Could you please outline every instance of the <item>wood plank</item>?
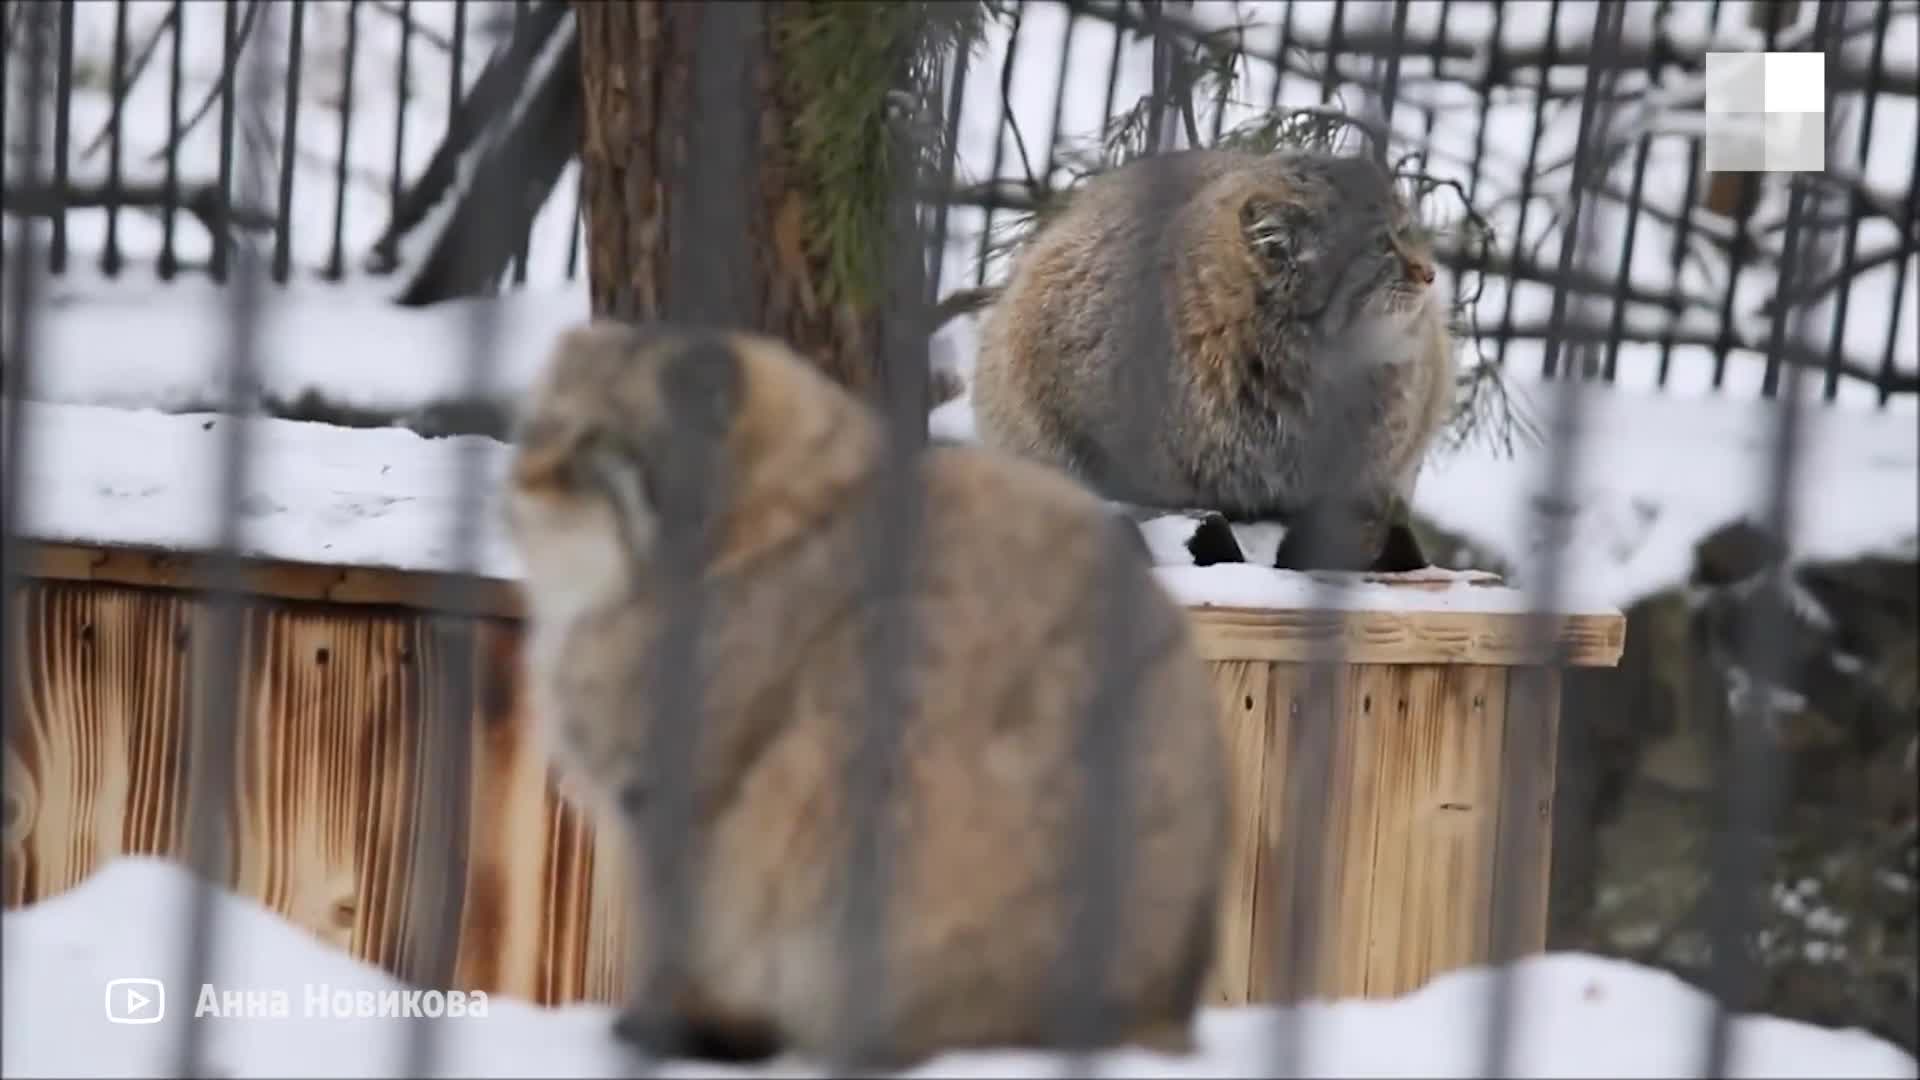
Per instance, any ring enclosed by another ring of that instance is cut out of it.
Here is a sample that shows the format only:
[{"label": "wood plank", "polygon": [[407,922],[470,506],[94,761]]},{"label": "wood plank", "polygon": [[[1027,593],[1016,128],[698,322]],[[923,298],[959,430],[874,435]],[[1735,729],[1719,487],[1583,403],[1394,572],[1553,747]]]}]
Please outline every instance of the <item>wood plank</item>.
[{"label": "wood plank", "polygon": [[[420,614],[364,607],[264,601],[244,604],[232,828],[237,853],[227,885],[329,944],[400,975],[434,967],[443,929],[434,914],[450,910],[458,933],[450,986],[513,995],[544,1004],[616,998],[621,979],[618,872],[579,813],[563,804],[531,729],[518,671],[519,627],[497,619],[451,634]],[[7,750],[6,907],[58,896],[122,853],[181,857],[184,837],[184,736],[190,715],[188,629],[202,604],[184,593],[71,582],[28,583],[9,598],[20,658],[7,683],[23,719]],[[456,675],[475,679],[471,694],[456,693]],[[477,662],[456,662],[462,647],[476,651]]]},{"label": "wood plank", "polygon": [[403,616],[348,616],[320,611],[290,611],[249,604],[244,610],[240,721],[237,725],[234,889],[322,939],[356,954],[373,945],[380,962],[392,962],[383,945],[397,938],[396,912],[384,886],[412,831],[386,803],[410,795],[403,758],[422,692],[423,678],[414,659],[420,645],[417,621]]},{"label": "wood plank", "polygon": [[476,628],[476,652],[480,690],[477,696],[474,753],[472,762],[470,827],[473,833],[457,983],[537,1001],[551,1001],[541,959],[550,953],[552,839],[559,814],[557,795],[530,728],[520,720],[529,710],[517,660],[518,636],[511,624],[498,620],[481,620]]},{"label": "wood plank", "polygon": [[1261,829],[1263,815],[1267,740],[1272,730],[1268,664],[1249,662],[1227,662],[1213,667],[1223,735],[1228,755],[1231,815],[1216,947],[1216,960],[1207,1000],[1222,1005],[1243,1004],[1250,1000],[1253,956],[1259,944],[1254,935],[1261,898],[1258,891]]},{"label": "wood plank", "polygon": [[[472,575],[458,575],[379,568],[334,566],[258,559],[242,559],[239,590],[251,596],[357,605],[391,606],[415,610],[439,610],[472,615],[519,618],[525,613],[517,582]],[[214,584],[211,561],[204,555],[186,552],[21,541],[22,576],[47,581],[84,581],[183,591],[205,589]]]},{"label": "wood plank", "polygon": [[[1494,876],[1489,908],[1492,933],[1491,962],[1502,963],[1545,949],[1547,934],[1556,756],[1560,710],[1561,672],[1551,668],[1528,668],[1509,671],[1501,753],[1500,789],[1503,793],[1497,830],[1496,869],[1510,872]],[[1501,946],[1503,938],[1514,946],[1510,956]]]},{"label": "wood plank", "polygon": [[1377,816],[1388,781],[1382,751],[1393,701],[1405,694],[1413,669],[1396,665],[1351,665],[1343,673],[1334,755],[1327,767],[1332,781],[1323,813],[1327,839],[1319,916],[1322,947],[1320,983],[1326,993],[1343,997],[1365,996],[1369,956],[1369,936],[1376,893]]},{"label": "wood plank", "polygon": [[[1258,901],[1258,948],[1252,964],[1254,1001],[1289,1001],[1292,985],[1315,997],[1360,993],[1364,978],[1364,920],[1372,868],[1372,800],[1378,783],[1370,757],[1373,717],[1363,708],[1362,677],[1355,668],[1334,673],[1325,695],[1317,700],[1306,665],[1275,665],[1273,672],[1275,731],[1269,736]],[[1296,953],[1289,933],[1297,903],[1309,925],[1306,956]],[[1327,756],[1316,760],[1309,751],[1317,742]]]},{"label": "wood plank", "polygon": [[[1335,613],[1222,607],[1189,608],[1201,654],[1212,661],[1304,662],[1330,636],[1345,635],[1345,655],[1352,663],[1521,665],[1540,663],[1526,613],[1515,611],[1394,610],[1351,612],[1343,621]],[[524,617],[524,601],[517,582],[485,577],[375,568],[326,566],[262,560],[242,561],[242,590],[261,597],[434,610],[513,619]],[[211,584],[207,559],[188,553],[25,541],[22,545],[26,576],[43,580],[88,581],[180,590],[204,588]],[[1557,620],[1557,640],[1567,651],[1565,662],[1574,666],[1615,666],[1624,646],[1625,620],[1617,611],[1564,615]],[[1414,577],[1393,587],[1415,594],[1432,594],[1431,583]]]},{"label": "wood plank", "polygon": [[7,800],[5,903],[9,906],[63,892],[86,878],[101,861],[122,854],[170,854],[179,847],[184,827],[184,801],[180,796],[185,750],[182,724],[188,668],[185,630],[188,606],[180,597],[157,593],[41,587],[16,590],[7,606],[15,652],[7,660],[6,692],[13,696],[19,724],[6,748]]},{"label": "wood plank", "polygon": [[1474,666],[1409,668],[1382,716],[1376,748],[1384,776],[1374,807],[1376,825],[1365,995],[1390,998],[1417,988],[1439,973],[1486,960],[1488,920],[1487,904],[1498,818],[1498,775],[1506,670]]},{"label": "wood plank", "polygon": [[[1350,664],[1465,664],[1532,667],[1545,659],[1526,612],[1382,611],[1327,612],[1210,607],[1189,609],[1201,655],[1209,661],[1262,660],[1278,663],[1309,662],[1329,640],[1341,639],[1342,657]],[[1554,619],[1552,640],[1566,650],[1565,662],[1572,666],[1616,666],[1624,648],[1625,620],[1618,612],[1562,615]]]}]

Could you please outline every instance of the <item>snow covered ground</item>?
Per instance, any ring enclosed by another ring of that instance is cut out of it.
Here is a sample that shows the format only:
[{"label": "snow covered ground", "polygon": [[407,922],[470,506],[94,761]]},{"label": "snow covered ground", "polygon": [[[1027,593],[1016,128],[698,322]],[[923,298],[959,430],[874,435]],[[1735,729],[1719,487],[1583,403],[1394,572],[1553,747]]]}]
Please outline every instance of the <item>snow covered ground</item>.
[{"label": "snow covered ground", "polygon": [[[427,1019],[378,1014],[381,993],[404,989],[389,976],[309,937],[251,902],[223,894],[219,905],[220,947],[207,994],[185,982],[181,936],[193,879],[183,870],[161,860],[124,857],[65,895],[4,916],[6,1038],[0,1041],[0,1071],[10,1076],[172,1076],[182,1024],[205,1024],[217,1076],[380,1076],[400,1073],[410,1029],[436,1023],[437,1073],[464,1076],[620,1076],[634,1068],[607,1036],[610,1009],[585,1005],[548,1009],[500,997],[462,1000],[470,1015]],[[1578,954],[1557,954],[1526,961],[1519,970],[1515,1075],[1548,1077],[1670,1077],[1696,1075],[1708,1000],[1667,973]],[[1448,975],[1399,1000],[1308,1005],[1300,1011],[1306,1076],[1479,1076],[1488,972],[1474,970]],[[1915,1077],[1915,1059],[1874,1036],[1763,1017],[1736,1021],[1731,1074],[1743,1077]],[[1274,1009],[1210,1009],[1200,1017],[1197,1053],[1177,1057],[1136,1050],[1115,1051],[1097,1062],[1102,1074],[1150,1077],[1258,1076],[1271,1074]],[[1067,1063],[1040,1054],[990,1051],[944,1055],[905,1076],[1010,1077],[1058,1074]],[[790,1057],[753,1071],[676,1061],[658,1076],[810,1076],[818,1070]]]},{"label": "snow covered ground", "polygon": [[[231,422],[205,413],[173,414],[130,408],[149,394],[178,403],[217,401],[219,387],[204,359],[218,337],[195,337],[194,314],[156,303],[133,315],[65,323],[75,332],[119,340],[181,343],[144,349],[146,386],[130,375],[116,400],[112,363],[46,369],[74,391],[30,406],[22,529],[40,539],[178,548],[208,544],[214,534],[219,425]],[[1711,530],[1762,507],[1774,409],[1758,401],[1677,397],[1594,387],[1584,390],[1587,436],[1571,501],[1578,516],[1564,567],[1575,589],[1568,602],[1625,604],[1684,578],[1694,544]],[[349,429],[283,420],[253,420],[259,427],[246,495],[245,546],[250,554],[289,560],[429,570],[448,569],[458,454],[472,439],[426,439],[404,429]],[[1821,558],[1910,549],[1920,531],[1920,435],[1910,415],[1808,408],[1798,482],[1798,553]],[[370,406],[430,400],[419,387],[455,377],[458,313],[397,311],[369,300],[365,318],[328,319],[331,305],[292,306],[275,315],[266,371],[275,392],[294,391],[323,376],[326,357],[365,376],[341,385]],[[1540,500],[1546,446],[1522,443],[1511,456],[1478,441],[1433,457],[1415,499],[1419,511],[1498,556],[1522,584],[1542,525]],[[1190,602],[1264,604],[1299,600],[1281,575],[1250,566],[1190,568],[1164,570],[1162,579]],[[529,376],[554,331],[578,312],[522,293],[503,304],[500,339],[508,343],[507,386]],[[520,572],[492,503],[483,513],[478,572],[509,579]],[[972,429],[964,397],[937,410],[933,425],[943,434],[965,438]],[[491,476],[504,466],[505,446],[481,438]],[[105,396],[118,407],[70,403]],[[1271,552],[1271,536],[1246,546]]]}]

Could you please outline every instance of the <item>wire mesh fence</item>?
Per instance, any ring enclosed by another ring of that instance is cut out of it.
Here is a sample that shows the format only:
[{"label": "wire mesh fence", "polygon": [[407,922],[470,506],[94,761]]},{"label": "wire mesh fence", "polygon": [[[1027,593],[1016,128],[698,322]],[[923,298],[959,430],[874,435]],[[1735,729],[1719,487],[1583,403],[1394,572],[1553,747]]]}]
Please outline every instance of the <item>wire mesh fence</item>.
[{"label": "wire mesh fence", "polygon": [[[1155,357],[1180,338],[1164,284],[1180,259],[1183,153],[1214,146],[1364,163],[1379,182],[1459,195],[1466,239],[1436,239],[1424,283],[1450,296],[1464,340],[1486,343],[1494,371],[1533,355],[1549,389],[1542,494],[1566,496],[1588,450],[1583,382],[1645,366],[1659,386],[1682,364],[1704,364],[1716,388],[1748,360],[1775,413],[1759,516],[1778,544],[1793,546],[1805,400],[1857,382],[1881,404],[1915,388],[1911,333],[1901,334],[1920,190],[1883,191],[1866,169],[1875,121],[1915,96],[1913,69],[1884,46],[1900,4],[1823,4],[1755,29],[1780,50],[1825,53],[1830,127],[1826,173],[1702,173],[1701,133],[1673,127],[1696,97],[1714,26],[1749,14],[1733,5],[1544,4],[1545,36],[1522,37],[1514,4],[1283,4],[1236,23],[1203,5],[1080,2],[991,6],[991,48],[948,52],[929,68],[901,30],[887,100],[883,295],[866,327],[884,448],[860,501],[859,556],[846,571],[862,679],[843,693],[846,845],[836,898],[825,1056],[845,1067],[887,1060],[908,1017],[894,1003],[893,922],[912,816],[897,812],[928,687],[913,685],[942,643],[921,602],[930,517],[929,342],[945,320],[1002,298],[1007,263],[1089,177],[1130,167],[1145,179],[1108,212],[1145,225],[1116,253],[1115,287],[1136,289],[1103,339],[1116,356]],[[26,579],[20,512],[49,275],[71,274],[80,250],[124,281],[138,252],[164,278],[201,270],[223,286],[225,415],[252,414],[265,315],[296,276],[383,278],[398,303],[421,305],[530,283],[539,240],[563,278],[587,272],[576,154],[585,132],[581,28],[564,3],[8,4],[6,564],[10,596]],[[631,832],[638,933],[622,1030],[649,1068],[714,1036],[688,1027],[702,937],[708,714],[717,684],[752,676],[710,666],[737,593],[713,564],[715,519],[736,499],[734,449],[691,415],[662,420],[637,497],[614,469],[574,483],[658,535],[628,543],[620,579],[655,606],[660,632],[630,655],[618,699],[632,715],[643,764],[608,810]],[[666,345],[635,337],[630,353],[707,362],[688,394],[740,395],[732,329],[767,325],[766,222],[763,99],[745,58],[769,50],[761,5],[741,3],[640,14],[686,63],[656,89],[681,111],[656,163],[665,271],[630,320],[672,326]],[[1129,846],[1149,805],[1135,786],[1148,729],[1142,676],[1161,651],[1135,537],[1112,528],[1059,541],[1084,553],[1073,640],[1099,646],[1070,685],[1075,804],[1063,817],[1066,903],[1055,1006],[1036,1041],[1082,1053],[1127,1038],[1125,897],[1160,870]],[[1772,745],[1793,581],[1784,559],[1762,573],[1735,638],[1747,689],[1733,704],[1707,899],[1713,1017],[1699,1032],[1699,1076],[1726,1074],[1732,1015],[1751,1006],[1754,901],[1782,791]],[[1313,568],[1349,563],[1371,507],[1355,505],[1369,446],[1350,423],[1366,411],[1373,311],[1341,290],[1384,256],[1373,231],[1315,254],[1327,295],[1297,315],[1313,410],[1285,438],[1314,484],[1296,505],[1243,508],[1286,517],[1294,558]],[[193,649],[185,854],[208,883],[230,879],[240,674],[251,421],[221,427],[211,563]],[[1311,998],[1322,962],[1328,815],[1354,575],[1316,574],[1308,609],[1335,613],[1317,645],[1288,740],[1276,939],[1254,946],[1281,959],[1280,1001]],[[434,618],[435,649],[451,657],[421,739],[435,779],[417,785],[410,878],[440,884],[408,898],[409,945],[395,972],[417,987],[456,984],[464,835],[473,778],[474,622],[449,613]],[[1180,391],[1163,364],[1111,364],[1110,424],[1073,451],[1116,503],[1133,501],[1117,463],[1148,459]],[[1527,871],[1508,850],[1493,872],[1483,1076],[1512,1075],[1529,1004],[1514,987]],[[1549,671],[1564,666],[1571,519],[1555,515],[1523,575],[1534,620],[1523,652]],[[458,467],[447,569],[430,610],[467,612],[490,481],[477,448]],[[494,395],[501,363],[497,306],[468,306],[460,399]],[[189,985],[221,962],[215,886],[202,884],[185,941]],[[1275,1012],[1265,1076],[1306,1072],[1313,1033],[1296,1011]],[[374,26],[393,31],[393,118],[363,144],[380,58],[367,56]],[[1076,145],[1064,118],[1088,55],[1104,76],[1093,140]],[[395,1075],[433,1072],[444,1030],[412,1024]],[[142,86],[162,86],[159,150],[131,138]],[[212,86],[188,77],[189,40],[217,17]],[[1536,761],[1508,752],[1499,790],[1538,800]],[[172,1069],[209,1074],[203,1024],[186,1024]],[[993,133],[982,178],[958,176],[970,125]],[[1649,178],[1661,158],[1686,162],[1678,200],[1656,201]],[[361,231],[368,255],[355,269],[349,205],[385,206]],[[334,148],[311,164],[332,179],[316,196],[300,187],[312,139]],[[336,101],[310,105],[322,54],[337,66]],[[1499,48],[1468,44],[1447,19],[1481,17]],[[108,23],[105,76],[83,47],[93,19]],[[1044,19],[1059,26],[1057,53],[1021,36]],[[1526,148],[1488,133],[1520,111]],[[1449,161],[1441,130],[1465,133],[1471,149]],[[1039,161],[1021,128],[1048,116]],[[190,149],[203,120],[217,128],[212,153]],[[392,153],[383,170],[363,169],[367,144]],[[75,242],[82,214],[100,230],[98,245]],[[9,662],[29,626],[5,621]],[[8,692],[8,741],[24,720]],[[1023,111],[1014,89],[1048,87]],[[1547,137],[1562,112],[1572,135]]]},{"label": "wire mesh fence", "polygon": [[[164,280],[185,268],[223,280],[234,243],[269,244],[273,280],[373,278],[412,304],[481,292],[483,280],[452,273],[446,238],[474,222],[468,179],[517,157],[526,186],[503,206],[502,248],[475,263],[519,286],[573,280],[585,274],[578,154],[580,104],[567,6],[559,0],[293,3],[274,42],[255,43],[265,3],[63,3],[56,16],[50,177],[36,190],[15,183],[5,194],[10,211],[45,216],[53,272],[66,273],[75,244],[108,276],[148,262]],[[1000,5],[980,62],[999,78],[976,78],[959,120],[967,146],[955,190],[953,271],[984,291],[1008,233],[1087,169],[1123,159],[1157,123],[1197,144],[1269,139],[1277,117],[1337,105],[1357,91],[1356,67],[1389,58],[1401,145],[1447,186],[1426,202],[1450,223],[1436,250],[1456,296],[1475,288],[1473,335],[1497,365],[1519,344],[1540,356],[1568,193],[1579,67],[1590,52],[1588,6],[1553,3],[1522,16],[1468,0],[1409,4],[1400,33],[1359,34],[1364,4],[1201,5],[1181,16],[1195,32],[1173,63],[1179,107],[1145,106],[1154,60],[1140,48],[1136,7],[1023,1]],[[1628,13],[1623,94],[1649,86],[1606,149],[1611,181],[1594,208],[1622,238],[1568,289],[1607,300],[1561,331],[1579,337],[1581,376],[1662,386],[1678,381],[1773,396],[1784,363],[1817,367],[1826,399],[1856,387],[1882,402],[1914,391],[1910,287],[1915,190],[1867,178],[1869,173],[1912,176],[1899,136],[1916,100],[1913,60],[1895,44],[1907,14],[1895,0],[1851,3],[1832,58],[1835,214],[1844,221],[1843,258],[1805,289],[1823,300],[1820,335],[1765,358],[1771,281],[1782,258],[1786,202],[1730,174],[1704,173],[1701,135],[1674,117],[1700,94],[1708,48],[1756,32],[1781,51],[1805,49],[1809,24],[1772,21],[1735,3],[1655,4]],[[254,146],[273,180],[253,204],[238,200],[231,177],[237,139]],[[271,48],[276,85],[258,101],[235,93],[243,56]],[[23,26],[25,4],[9,8],[9,26]],[[971,290],[947,300],[959,308],[979,299]]]}]

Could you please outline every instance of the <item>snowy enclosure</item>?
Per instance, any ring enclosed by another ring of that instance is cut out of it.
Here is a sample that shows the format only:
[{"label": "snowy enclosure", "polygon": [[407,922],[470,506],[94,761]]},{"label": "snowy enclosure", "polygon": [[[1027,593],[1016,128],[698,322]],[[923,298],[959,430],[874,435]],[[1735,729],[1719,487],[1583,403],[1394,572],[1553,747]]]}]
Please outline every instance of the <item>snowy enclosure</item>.
[{"label": "snowy enclosure", "polygon": [[[60,898],[4,917],[9,1031],[0,1048],[0,1071],[19,1076],[171,1076],[168,1052],[199,1001],[169,999],[165,1019],[150,1026],[108,1025],[99,1014],[101,985],[113,978],[152,977],[171,983],[180,971],[181,941],[147,930],[183,919],[192,883],[180,869],[157,860],[124,858]],[[200,1014],[212,1030],[212,1061],[224,1075],[380,1077],[403,1068],[405,1019],[360,1017],[332,1005],[339,994],[396,994],[404,988],[389,975],[312,940],[246,899],[225,898],[219,915],[230,935],[210,985],[259,992],[261,1019],[217,1011]],[[1544,1077],[1661,1077],[1686,1075],[1693,1066],[1691,1032],[1707,1013],[1707,999],[1670,976],[1623,963],[1573,954],[1534,958],[1520,967],[1527,1018],[1514,1060],[1516,1075]],[[1480,1003],[1487,991],[1485,972],[1461,972],[1393,1001],[1317,1003],[1301,1010],[1307,1042],[1302,1075],[1320,1077],[1477,1077]],[[485,1002],[485,1015],[440,1019],[442,1076],[631,1076],[631,1065],[601,1036],[611,1011],[596,1004],[546,1010],[498,996]],[[1742,1017],[1730,1077],[1830,1076],[1898,1080],[1915,1076],[1913,1059],[1873,1037],[1763,1017]],[[1198,1054],[1183,1058],[1130,1050],[1103,1056],[1101,1074],[1149,1077],[1258,1077],[1266,1072],[1273,1012],[1261,1009],[1212,1009],[1201,1015]],[[984,1052],[944,1056],[904,1075],[931,1077],[1026,1077],[1056,1074],[1071,1063],[1031,1054]],[[683,1063],[655,1072],[660,1077],[803,1077],[823,1075],[794,1062],[749,1071]],[[277,998],[286,1016],[272,1018]]]},{"label": "snowy enclosure", "polygon": [[[237,553],[246,557],[239,862],[221,907],[217,986],[286,993],[291,1013],[212,1022],[209,1063],[229,1075],[388,1075],[402,1070],[408,1024],[305,1012],[304,986],[389,990],[427,981],[409,966],[409,935],[458,893],[456,984],[493,993],[488,1016],[440,1020],[436,1068],[455,1075],[613,1075],[625,1067],[603,1028],[623,984],[621,885],[584,818],[561,801],[529,736],[517,673],[520,568],[493,496],[508,450],[499,438],[557,331],[588,314],[577,163],[513,124],[561,87],[577,40],[563,5],[522,0],[307,0],[265,20],[260,3],[86,2],[58,6],[72,27],[60,200],[16,184],[23,0],[8,0],[8,253],[23,213],[53,227],[59,269],[44,280],[13,523],[26,542],[8,647],[34,663],[8,759],[4,1070],[10,1075],[161,1075],[196,995],[183,991],[188,878],[174,865],[188,821],[175,781],[190,735],[191,642],[220,529],[231,310],[213,232],[231,145],[253,146],[262,203],[232,208],[233,241],[268,253],[277,278],[265,293]],[[1527,952],[1544,948],[1560,699],[1590,685],[1538,667],[1524,623],[1549,572],[1571,664],[1604,673],[1622,659],[1623,610],[1685,587],[1698,604],[1699,543],[1726,524],[1763,517],[1783,387],[1807,398],[1792,476],[1795,562],[1920,558],[1920,281],[1914,240],[1919,9],[1892,0],[1850,4],[1833,63],[1833,185],[1846,196],[1844,259],[1798,338],[1767,348],[1789,217],[1784,185],[1759,186],[1740,215],[1696,165],[1700,54],[1767,45],[1741,4],[1628,4],[1623,46],[1649,74],[1625,80],[1591,248],[1561,274],[1580,100],[1597,4],[1385,2],[1406,17],[1395,132],[1445,181],[1421,211],[1442,237],[1440,287],[1462,302],[1463,364],[1496,368],[1517,413],[1543,424],[1563,383],[1540,372],[1558,298],[1585,441],[1563,484],[1546,480],[1551,443],[1482,429],[1429,459],[1412,508],[1444,541],[1441,571],[1396,581],[1327,582],[1271,570],[1273,529],[1236,526],[1247,565],[1192,566],[1183,516],[1144,524],[1159,582],[1192,611],[1235,753],[1238,823],[1218,969],[1192,1057],[1119,1051],[1102,1067],[1129,1075],[1266,1075],[1290,1020],[1309,1075],[1476,1075],[1497,972],[1512,974],[1513,1071],[1531,1075],[1687,1075],[1698,1069],[1710,999],[1663,971],[1571,950],[1492,969],[1495,861],[1512,847],[1530,886],[1507,903]],[[1083,170],[1108,124],[1152,92],[1152,45],[1116,29],[1134,3],[1004,3],[966,70],[941,295],[955,307],[933,350],[962,390],[929,418],[934,434],[969,442],[978,314],[1033,203]],[[1330,773],[1330,866],[1317,1001],[1290,1010],[1247,1004],[1275,997],[1273,850],[1311,647],[1332,625],[1341,610],[1349,690]],[[1363,3],[1202,1],[1168,7],[1203,30],[1235,26],[1252,54],[1289,47],[1282,70],[1257,55],[1194,119],[1208,138],[1328,97],[1317,63],[1340,57],[1338,105],[1357,102],[1385,24]],[[505,254],[502,295],[417,304],[472,178],[515,154],[540,161],[552,183]],[[1818,1026],[1753,1015],[1733,1021],[1732,1075],[1916,1076],[1911,1053],[1847,1014]],[[467,857],[464,880],[446,888],[408,838],[432,833],[417,813],[451,791]],[[167,982],[168,1017],[149,1027],[102,1023],[101,985],[150,976]],[[222,27],[282,56],[269,94],[232,94]],[[929,1062],[916,1075],[1017,1076],[1073,1064],[989,1051]],[[500,356],[487,401],[463,401],[474,314],[484,309]],[[516,23],[531,31],[511,80],[484,81]],[[1812,4],[1771,45],[1807,48]],[[456,488],[472,461],[487,484],[477,510]],[[428,759],[458,743],[464,774],[436,775]],[[1888,872],[1886,893],[1912,898],[1913,868]],[[1538,765],[1516,785],[1502,770],[1523,755]],[[796,1063],[739,1075],[808,1075]]]}]

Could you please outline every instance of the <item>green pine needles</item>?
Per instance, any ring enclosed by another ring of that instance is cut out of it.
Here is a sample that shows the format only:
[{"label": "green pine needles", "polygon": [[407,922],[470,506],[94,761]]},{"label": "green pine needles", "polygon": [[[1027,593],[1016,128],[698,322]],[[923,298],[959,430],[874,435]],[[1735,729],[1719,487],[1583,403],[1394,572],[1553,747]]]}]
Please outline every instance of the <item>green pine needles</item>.
[{"label": "green pine needles", "polygon": [[[788,148],[805,200],[808,251],[823,267],[822,291],[828,303],[868,307],[880,293],[889,199],[895,182],[887,122],[891,92],[901,88],[899,64],[904,60],[912,85],[930,85],[942,59],[974,46],[990,6],[987,2],[923,0],[877,4],[811,0],[784,6],[775,23],[774,40],[784,99],[796,109],[788,134]],[[915,118],[915,127],[929,135],[920,148],[929,162],[936,160],[944,134],[936,101],[931,118]]]}]

